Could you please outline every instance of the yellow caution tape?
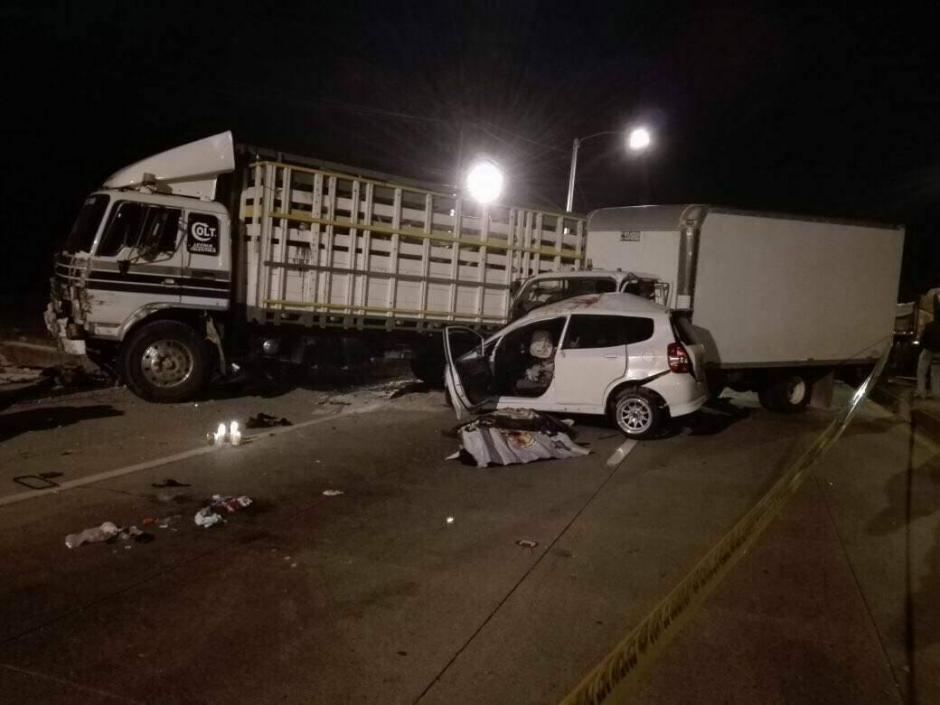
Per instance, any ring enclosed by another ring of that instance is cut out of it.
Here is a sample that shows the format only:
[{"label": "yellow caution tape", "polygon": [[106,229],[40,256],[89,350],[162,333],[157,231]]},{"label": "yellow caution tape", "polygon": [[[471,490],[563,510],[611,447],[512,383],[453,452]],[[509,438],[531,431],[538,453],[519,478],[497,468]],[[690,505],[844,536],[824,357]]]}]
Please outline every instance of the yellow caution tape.
[{"label": "yellow caution tape", "polygon": [[791,464],[773,486],[691,570],[585,678],[561,701],[561,705],[596,705],[604,701],[616,687],[618,696],[627,692],[630,686],[635,684],[637,675],[650,665],[668,637],[675,633],[680,622],[686,620],[736,563],[752,546],[809,475],[811,467],[839,438],[869,394],[886,364],[891,347],[887,345],[885,351],[864,383],[856,390],[851,399],[808,449]]}]

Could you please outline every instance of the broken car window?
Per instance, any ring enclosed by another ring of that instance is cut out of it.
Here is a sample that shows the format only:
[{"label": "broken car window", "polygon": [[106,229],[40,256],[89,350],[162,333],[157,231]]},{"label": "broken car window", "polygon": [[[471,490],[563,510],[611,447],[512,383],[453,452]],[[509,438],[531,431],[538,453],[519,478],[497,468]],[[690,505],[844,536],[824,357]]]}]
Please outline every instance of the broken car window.
[{"label": "broken car window", "polygon": [[564,349],[604,348],[627,345],[649,339],[653,335],[654,325],[651,318],[602,315],[572,315],[563,346]]}]

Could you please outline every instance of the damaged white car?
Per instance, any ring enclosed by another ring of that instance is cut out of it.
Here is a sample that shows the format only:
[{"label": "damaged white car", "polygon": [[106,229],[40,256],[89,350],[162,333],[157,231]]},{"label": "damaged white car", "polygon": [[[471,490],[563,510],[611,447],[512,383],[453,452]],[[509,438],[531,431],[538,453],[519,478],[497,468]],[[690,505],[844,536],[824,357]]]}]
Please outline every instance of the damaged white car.
[{"label": "damaged white car", "polygon": [[486,340],[468,328],[448,327],[444,333],[447,359],[446,384],[459,418],[496,409],[527,408],[539,411],[607,415],[612,423],[630,438],[645,438],[658,434],[670,418],[689,414],[700,408],[708,398],[703,369],[704,346],[696,342],[690,321],[647,299],[621,292],[581,296],[544,306],[510,324]]}]

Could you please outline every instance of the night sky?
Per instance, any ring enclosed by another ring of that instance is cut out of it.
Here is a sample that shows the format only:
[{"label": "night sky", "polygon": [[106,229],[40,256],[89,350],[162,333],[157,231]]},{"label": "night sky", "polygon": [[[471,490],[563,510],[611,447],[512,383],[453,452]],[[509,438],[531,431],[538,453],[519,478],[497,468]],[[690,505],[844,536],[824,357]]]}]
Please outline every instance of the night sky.
[{"label": "night sky", "polygon": [[16,292],[42,292],[54,249],[64,236],[84,195],[118,167],[148,154],[231,128],[237,140],[431,181],[453,184],[460,155],[490,154],[509,170],[511,202],[561,208],[564,202],[571,138],[643,121],[655,128],[656,148],[642,163],[628,157],[617,136],[598,137],[582,146],[575,210],[638,203],[647,170],[651,202],[701,202],[767,210],[861,217],[909,226],[902,298],[940,282],[940,82],[937,71],[937,25],[926,11],[895,4],[865,10],[850,2],[832,5],[629,2],[448,2],[219,3],[113,2],[30,3],[6,1],[0,11],[5,91],[3,198],[5,248],[1,291],[9,302]]}]

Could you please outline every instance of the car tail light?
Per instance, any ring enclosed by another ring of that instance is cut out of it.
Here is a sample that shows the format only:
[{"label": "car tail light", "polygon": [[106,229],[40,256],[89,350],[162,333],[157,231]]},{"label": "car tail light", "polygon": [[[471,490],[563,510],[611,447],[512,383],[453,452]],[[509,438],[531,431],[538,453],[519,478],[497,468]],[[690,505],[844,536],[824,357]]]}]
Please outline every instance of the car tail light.
[{"label": "car tail light", "polygon": [[671,371],[675,373],[689,373],[691,365],[688,353],[684,347],[679,342],[675,342],[668,345],[667,352],[669,366]]}]

